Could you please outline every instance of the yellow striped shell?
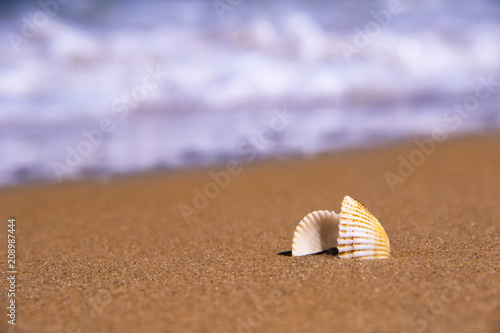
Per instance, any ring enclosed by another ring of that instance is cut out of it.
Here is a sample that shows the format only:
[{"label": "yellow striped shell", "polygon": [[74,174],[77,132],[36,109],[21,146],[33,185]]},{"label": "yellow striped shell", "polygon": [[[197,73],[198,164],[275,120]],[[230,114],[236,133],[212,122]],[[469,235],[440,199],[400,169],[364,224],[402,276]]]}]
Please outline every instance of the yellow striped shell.
[{"label": "yellow striped shell", "polygon": [[342,202],[339,229],[339,236],[337,240],[339,253],[340,258],[358,258],[363,259],[386,258],[390,256],[390,242],[384,229],[377,219],[361,204],[357,201],[347,195]]}]

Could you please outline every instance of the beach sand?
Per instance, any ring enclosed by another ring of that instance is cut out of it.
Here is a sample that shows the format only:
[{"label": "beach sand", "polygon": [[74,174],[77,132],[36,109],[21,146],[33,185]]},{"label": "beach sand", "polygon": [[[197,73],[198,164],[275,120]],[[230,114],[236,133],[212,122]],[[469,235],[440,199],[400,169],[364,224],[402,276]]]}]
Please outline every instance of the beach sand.
[{"label": "beach sand", "polygon": [[[202,190],[210,182],[209,169],[118,178],[106,183],[92,181],[0,189],[0,211],[4,228],[0,230],[2,271],[5,277],[7,218],[16,217],[17,275],[17,332],[419,332],[500,332],[500,137],[496,134],[450,140],[438,145],[434,153],[391,191],[384,175],[385,171],[397,172],[400,155],[407,159],[417,147],[413,142],[393,147],[330,154],[307,160],[278,160],[245,165],[193,220],[187,222],[180,213],[179,203],[192,204],[195,188]],[[293,232],[299,221],[310,211],[324,209],[339,211],[344,195],[350,195],[365,205],[382,222],[391,242],[392,258],[384,260],[351,260],[329,255],[298,257],[279,256],[278,252],[290,250]],[[6,324],[7,284],[2,277],[0,298],[3,309],[0,330],[9,331],[12,327]]]}]

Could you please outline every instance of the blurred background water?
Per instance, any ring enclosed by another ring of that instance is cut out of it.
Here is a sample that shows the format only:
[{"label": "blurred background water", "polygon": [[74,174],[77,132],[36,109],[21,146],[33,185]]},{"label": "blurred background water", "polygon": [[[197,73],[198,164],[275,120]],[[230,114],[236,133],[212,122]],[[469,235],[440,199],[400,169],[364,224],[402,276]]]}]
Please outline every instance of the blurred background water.
[{"label": "blurred background water", "polygon": [[[450,121],[453,106],[476,94],[476,87],[486,80],[500,81],[500,3],[496,1],[433,0],[413,1],[256,1],[244,0],[200,1],[154,1],[47,0],[18,2],[2,1],[0,7],[0,186],[33,181],[51,181],[90,177],[106,177],[113,174],[203,166],[233,159],[307,157],[323,152],[378,145],[419,136],[429,136],[437,127],[451,134],[479,133],[500,129],[499,86],[490,86],[491,93],[458,122]],[[279,131],[272,127],[277,113],[290,115]],[[252,156],[244,154],[250,147],[255,148]]]}]

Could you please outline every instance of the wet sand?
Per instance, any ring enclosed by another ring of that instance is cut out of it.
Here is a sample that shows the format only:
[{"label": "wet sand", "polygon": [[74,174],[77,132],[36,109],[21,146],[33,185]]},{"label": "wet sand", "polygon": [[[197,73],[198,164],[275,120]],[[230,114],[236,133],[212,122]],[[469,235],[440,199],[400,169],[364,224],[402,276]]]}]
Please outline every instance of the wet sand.
[{"label": "wet sand", "polygon": [[[6,262],[7,217],[15,216],[18,254],[17,332],[429,332],[500,332],[500,137],[496,135],[453,140],[438,145],[434,153],[391,191],[384,175],[385,171],[397,172],[400,155],[407,159],[416,147],[413,143],[400,146],[319,156],[311,160],[282,160],[242,166],[240,172],[187,223],[178,208],[181,203],[193,205],[194,189],[203,190],[205,185],[213,181],[209,175],[211,169],[130,177],[113,180],[107,183],[87,182],[0,189],[0,211],[4,226],[0,233],[1,261]],[[367,261],[342,259],[329,255],[290,257],[275,255],[290,249],[294,227],[308,212],[320,209],[339,210],[344,195],[350,195],[364,204],[381,221],[391,241],[392,257],[386,260]],[[7,283],[2,277],[0,300],[5,313]],[[10,330],[4,313],[0,330]]]}]

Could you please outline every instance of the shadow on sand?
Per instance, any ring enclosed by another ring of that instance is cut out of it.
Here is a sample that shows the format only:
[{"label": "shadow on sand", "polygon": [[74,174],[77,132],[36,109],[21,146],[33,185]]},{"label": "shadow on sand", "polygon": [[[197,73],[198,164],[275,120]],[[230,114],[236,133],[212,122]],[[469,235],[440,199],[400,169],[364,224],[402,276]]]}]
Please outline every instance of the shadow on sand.
[{"label": "shadow on sand", "polygon": [[[335,247],[328,249],[323,251],[311,254],[312,255],[327,254],[335,256],[339,253],[337,248]],[[277,255],[290,256],[292,256],[292,251],[285,251],[277,253]]]}]

